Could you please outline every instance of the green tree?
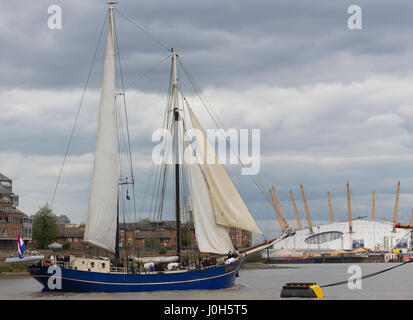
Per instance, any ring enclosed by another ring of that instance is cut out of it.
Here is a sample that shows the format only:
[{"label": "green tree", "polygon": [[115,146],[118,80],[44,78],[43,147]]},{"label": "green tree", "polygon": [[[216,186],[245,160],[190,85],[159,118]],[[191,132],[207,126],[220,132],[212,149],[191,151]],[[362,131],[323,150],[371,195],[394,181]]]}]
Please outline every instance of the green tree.
[{"label": "green tree", "polygon": [[144,247],[147,248],[153,249],[161,247],[160,246],[160,240],[158,239],[153,238],[149,238],[144,240]]},{"label": "green tree", "polygon": [[188,231],[182,231],[181,234],[181,244],[183,247],[187,247],[191,245],[191,241],[190,232]]},{"label": "green tree", "polygon": [[33,240],[37,241],[41,249],[46,249],[49,244],[53,241],[57,239],[59,233],[56,221],[54,217],[53,211],[50,209],[48,203],[39,209],[39,211],[35,215],[33,222]]},{"label": "green tree", "polygon": [[67,250],[71,248],[71,243],[69,242],[65,242],[62,246],[62,250]]}]

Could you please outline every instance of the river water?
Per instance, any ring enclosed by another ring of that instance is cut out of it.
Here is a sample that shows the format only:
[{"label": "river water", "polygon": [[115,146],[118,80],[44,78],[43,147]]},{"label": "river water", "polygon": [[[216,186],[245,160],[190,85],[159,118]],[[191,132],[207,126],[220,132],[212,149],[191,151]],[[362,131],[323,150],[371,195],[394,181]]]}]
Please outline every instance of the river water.
[{"label": "river water", "polygon": [[[354,274],[351,268],[358,269],[365,275],[385,269],[396,264],[360,264],[356,265],[350,264],[306,264],[280,265],[289,268],[271,269],[242,269],[234,287],[229,289],[208,291],[204,290],[182,291],[146,292],[138,293],[40,293],[42,286],[33,279],[27,276],[17,277],[0,277],[0,299],[96,299],[100,300],[109,299],[119,299],[123,300],[132,299],[146,300],[168,299],[190,300],[195,299],[218,300],[222,299],[229,300],[252,300],[281,299],[280,294],[283,284],[290,282],[315,282],[319,285],[324,285],[348,279]],[[347,284],[322,289],[326,299],[413,299],[413,263],[404,265],[395,269],[365,280],[361,281],[361,289],[349,289]]]}]

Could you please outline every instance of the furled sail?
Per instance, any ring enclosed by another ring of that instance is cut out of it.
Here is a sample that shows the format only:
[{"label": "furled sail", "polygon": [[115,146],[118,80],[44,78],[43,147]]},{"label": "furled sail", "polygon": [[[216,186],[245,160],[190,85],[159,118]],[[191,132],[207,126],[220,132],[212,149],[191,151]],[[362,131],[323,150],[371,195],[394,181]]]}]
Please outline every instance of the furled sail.
[{"label": "furled sail", "polygon": [[257,233],[262,234],[259,228],[228,174],[225,168],[220,161],[214,149],[208,140],[197,118],[188,104],[187,107],[193,127],[195,130],[195,134],[206,175],[213,207],[217,224],[228,227],[233,227]]},{"label": "furled sail", "polygon": [[[225,227],[217,224],[215,218],[210,198],[208,187],[200,166],[198,163],[186,165],[188,173],[192,206],[192,212],[194,220],[195,233],[198,247],[200,251],[206,253],[226,254],[230,251],[234,250],[232,243],[227,230]],[[192,148],[190,144],[188,144],[188,148]]]},{"label": "furled sail", "polygon": [[118,149],[117,126],[117,118],[115,102],[115,65],[113,27],[113,12],[111,7],[109,10],[109,28],[107,36],[102,86],[99,110],[99,116],[94,160],[89,199],[87,220],[86,221],[84,240],[89,243],[103,248],[115,252],[117,221],[118,185]]}]

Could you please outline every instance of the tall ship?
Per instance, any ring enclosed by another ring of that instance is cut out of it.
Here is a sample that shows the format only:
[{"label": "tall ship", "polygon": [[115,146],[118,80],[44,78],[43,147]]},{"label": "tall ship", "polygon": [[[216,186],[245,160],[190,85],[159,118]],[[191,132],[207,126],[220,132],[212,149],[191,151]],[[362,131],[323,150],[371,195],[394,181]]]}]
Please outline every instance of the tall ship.
[{"label": "tall ship", "polygon": [[[98,257],[79,257],[71,256],[63,261],[43,260],[27,267],[31,276],[43,285],[43,291],[90,292],[130,292],[166,290],[221,289],[232,287],[240,269],[248,255],[261,251],[292,234],[292,230],[283,234],[280,238],[265,241],[253,247],[238,251],[234,247],[228,232],[228,228],[237,228],[258,234],[262,233],[214,149],[194,112],[183,94],[178,82],[177,67],[179,56],[171,48],[170,55],[171,59],[170,94],[165,114],[165,129],[171,129],[174,163],[168,167],[174,169],[174,206],[176,225],[176,255],[167,257],[153,257],[152,260],[127,254],[126,264],[120,266],[119,239],[119,208],[124,199],[124,194],[120,191],[123,185],[134,184],[133,165],[130,161],[131,176],[120,178],[117,97],[124,98],[124,93],[118,94],[116,88],[116,56],[117,40],[113,6],[109,4],[107,17],[108,25],[96,141],[84,240],[91,247],[100,248],[103,252],[114,254],[115,264],[108,256]],[[183,183],[189,186],[189,200],[197,244],[200,253],[214,257],[213,262],[208,265],[194,265],[183,259],[181,251],[181,217],[183,204],[181,192]],[[179,157],[183,148],[198,161],[182,164]],[[195,129],[194,139],[198,145],[199,155],[195,155],[194,146],[186,137],[190,129]],[[146,266],[155,262],[168,262],[168,267],[163,270],[155,270]],[[60,286],[52,285],[56,280],[60,282]],[[130,268],[137,263],[140,267]]]}]

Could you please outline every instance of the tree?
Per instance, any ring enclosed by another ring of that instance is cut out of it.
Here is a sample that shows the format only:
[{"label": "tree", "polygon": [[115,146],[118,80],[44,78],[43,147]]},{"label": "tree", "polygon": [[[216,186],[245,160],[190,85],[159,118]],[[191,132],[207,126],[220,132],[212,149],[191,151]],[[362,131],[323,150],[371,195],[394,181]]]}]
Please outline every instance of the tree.
[{"label": "tree", "polygon": [[62,247],[62,250],[66,250],[71,248],[71,243],[69,242],[65,242]]},{"label": "tree", "polygon": [[181,234],[181,244],[183,247],[187,247],[191,245],[191,241],[190,232],[188,231],[182,231]]},{"label": "tree", "polygon": [[48,203],[39,209],[39,211],[35,215],[33,222],[33,240],[37,241],[41,249],[46,249],[50,243],[58,238],[59,233],[56,221],[52,210],[50,209]]}]

